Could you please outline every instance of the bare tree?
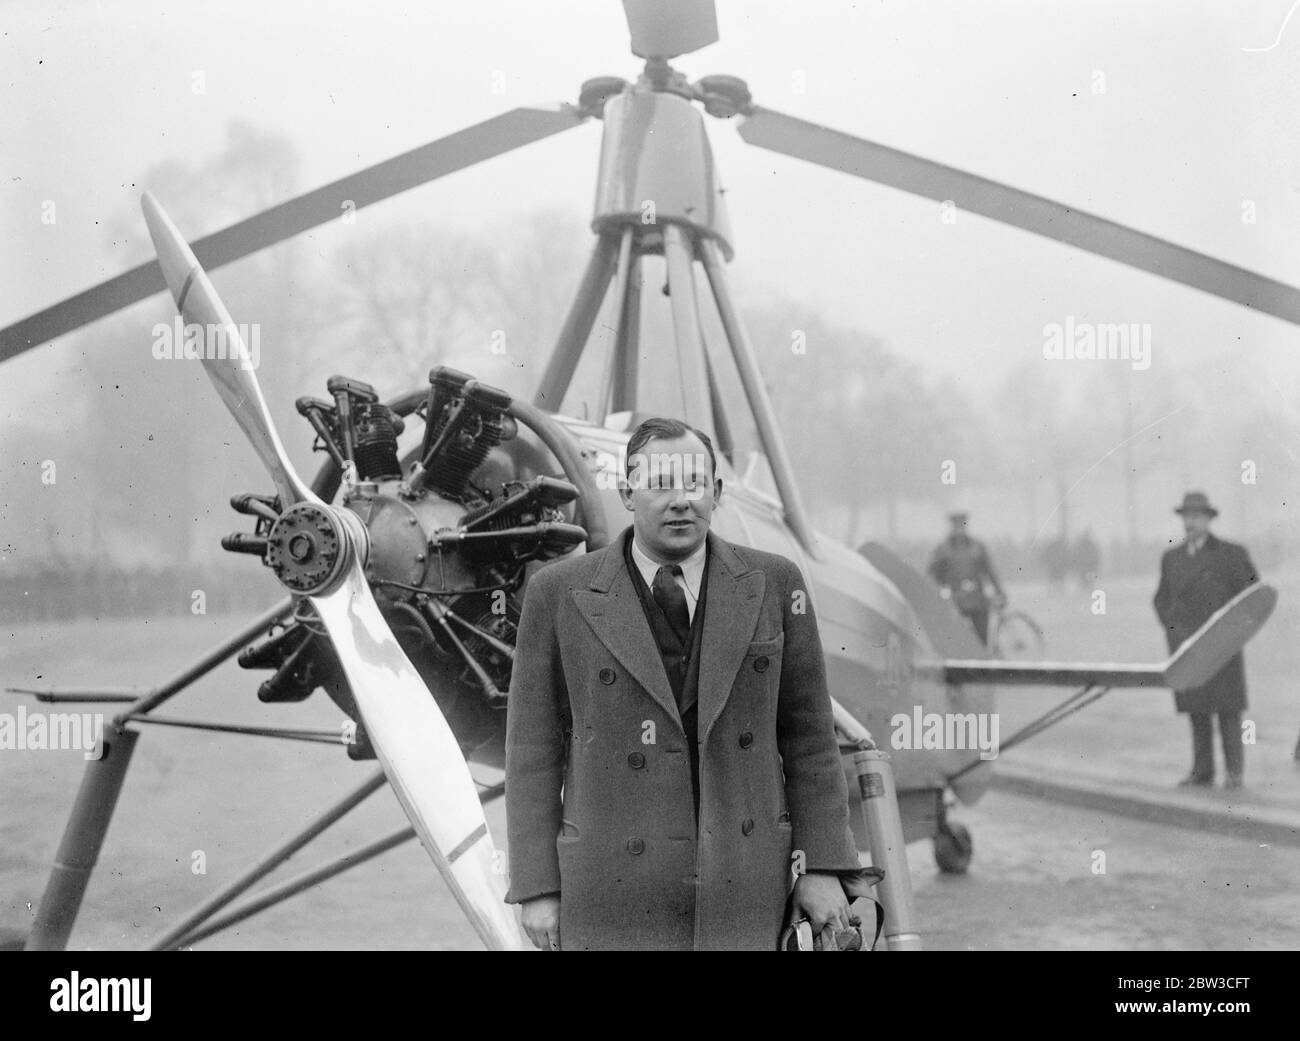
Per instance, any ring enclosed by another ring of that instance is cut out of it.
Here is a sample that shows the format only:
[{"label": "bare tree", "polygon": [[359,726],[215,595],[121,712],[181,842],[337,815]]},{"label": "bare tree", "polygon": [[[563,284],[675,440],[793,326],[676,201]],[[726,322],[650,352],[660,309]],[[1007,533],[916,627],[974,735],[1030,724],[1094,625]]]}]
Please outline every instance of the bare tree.
[{"label": "bare tree", "polygon": [[[482,378],[511,384],[516,391],[526,363],[544,361],[565,312],[580,268],[582,223],[576,216],[541,210],[536,216],[472,236],[430,223],[379,228],[359,234],[343,252],[334,271],[323,274],[316,353],[371,367],[382,361],[386,380],[400,380],[403,386],[419,386],[436,363],[458,364]],[[527,370],[528,380],[538,365]]]},{"label": "bare tree", "polygon": [[[229,420],[196,364],[155,358],[155,325],[174,327],[175,309],[169,297],[161,296],[77,332],[73,342],[85,356],[78,380],[80,402],[68,415],[72,443],[68,469],[84,483],[86,501],[109,556],[160,563],[193,561],[197,538],[208,526],[195,523],[223,507],[212,495],[216,475],[254,461],[251,452],[231,430]],[[222,151],[191,164],[171,160],[144,171],[138,184],[155,194],[184,234],[192,240],[292,195],[296,181],[297,157],[289,141],[234,122]],[[281,246],[274,257],[263,253],[216,272],[213,277],[237,323],[257,323],[260,337],[281,347],[277,360],[292,365],[292,320],[285,288],[292,279],[293,253]],[[130,239],[146,248],[138,209],[105,222],[111,242]],[[284,402],[272,406],[284,416]],[[247,472],[261,476],[255,464]]]},{"label": "bare tree", "polygon": [[862,330],[831,325],[802,305],[787,303],[748,309],[747,319],[782,428],[803,485],[813,505],[845,511],[845,537],[857,539],[863,510],[872,504],[883,504],[889,537],[897,536],[899,504],[905,499],[933,500],[941,494],[940,465],[958,442],[973,444],[972,430],[978,425],[957,392],[942,400],[918,367],[886,349],[876,336]]}]

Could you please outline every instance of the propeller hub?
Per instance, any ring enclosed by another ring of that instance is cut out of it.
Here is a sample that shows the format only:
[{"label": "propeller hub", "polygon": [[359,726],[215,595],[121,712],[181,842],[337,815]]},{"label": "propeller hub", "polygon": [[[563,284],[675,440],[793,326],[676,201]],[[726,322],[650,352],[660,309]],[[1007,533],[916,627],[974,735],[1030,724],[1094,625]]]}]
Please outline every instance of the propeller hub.
[{"label": "propeller hub", "polygon": [[355,539],[348,524],[336,509],[318,503],[302,502],[291,507],[278,518],[268,535],[265,560],[282,584],[296,594],[316,595],[330,589],[350,564],[355,552]]},{"label": "propeller hub", "polygon": [[299,533],[289,539],[289,556],[295,563],[302,564],[310,560],[314,554],[315,546],[315,541],[303,533]]}]

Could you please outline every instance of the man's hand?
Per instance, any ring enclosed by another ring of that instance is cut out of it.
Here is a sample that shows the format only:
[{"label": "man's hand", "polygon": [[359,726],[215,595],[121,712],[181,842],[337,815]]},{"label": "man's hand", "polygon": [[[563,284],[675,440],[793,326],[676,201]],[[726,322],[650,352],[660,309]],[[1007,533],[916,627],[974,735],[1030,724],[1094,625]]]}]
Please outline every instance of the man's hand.
[{"label": "man's hand", "polygon": [[795,922],[804,917],[808,919],[815,936],[828,924],[837,930],[850,929],[850,911],[848,901],[838,877],[831,873],[811,872],[800,876],[796,882],[793,893],[793,915]]},{"label": "man's hand", "polygon": [[560,920],[560,899],[558,895],[548,894],[525,902],[522,906],[521,922],[526,933],[535,946],[542,950],[560,950],[559,924]]}]

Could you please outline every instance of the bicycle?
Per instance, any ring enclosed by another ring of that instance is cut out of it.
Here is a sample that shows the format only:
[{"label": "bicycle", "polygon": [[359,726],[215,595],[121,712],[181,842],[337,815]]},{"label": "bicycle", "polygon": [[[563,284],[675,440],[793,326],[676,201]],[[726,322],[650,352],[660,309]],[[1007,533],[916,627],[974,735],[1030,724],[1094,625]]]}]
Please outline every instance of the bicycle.
[{"label": "bicycle", "polygon": [[[988,646],[996,658],[1007,660],[1041,660],[1045,644],[1044,634],[1041,627],[1028,612],[1019,609],[1007,611],[1005,597],[995,595],[989,601],[989,613],[987,617]],[[959,611],[954,601],[953,590],[942,586],[939,591],[942,599],[951,603]]]},{"label": "bicycle", "polygon": [[1045,640],[1042,628],[1026,611],[1018,609],[1007,611],[1005,601],[1001,603],[995,600],[991,610],[990,623],[990,646],[997,658],[1007,660],[1041,660],[1044,650]]}]

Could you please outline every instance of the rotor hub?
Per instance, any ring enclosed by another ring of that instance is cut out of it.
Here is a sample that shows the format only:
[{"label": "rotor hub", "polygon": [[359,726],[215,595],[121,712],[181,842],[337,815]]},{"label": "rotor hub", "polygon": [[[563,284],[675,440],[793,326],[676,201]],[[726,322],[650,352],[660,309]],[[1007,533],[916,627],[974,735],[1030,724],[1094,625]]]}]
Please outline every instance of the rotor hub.
[{"label": "rotor hub", "polygon": [[712,116],[725,119],[740,114],[744,115],[749,114],[752,108],[752,96],[746,81],[737,77],[726,75],[710,75],[701,78],[695,86],[698,95],[703,102],[705,110]]}]

